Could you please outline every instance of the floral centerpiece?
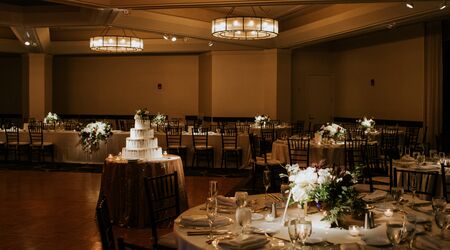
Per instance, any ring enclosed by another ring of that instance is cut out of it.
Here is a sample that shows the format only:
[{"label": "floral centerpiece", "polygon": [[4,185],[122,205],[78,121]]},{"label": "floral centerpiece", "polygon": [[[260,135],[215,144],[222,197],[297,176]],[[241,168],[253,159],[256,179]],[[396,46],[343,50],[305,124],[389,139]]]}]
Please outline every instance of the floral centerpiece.
[{"label": "floral centerpiece", "polygon": [[100,122],[94,122],[88,124],[84,127],[82,127],[79,133],[80,139],[79,143],[81,144],[82,148],[85,152],[91,153],[98,150],[101,141],[106,141],[112,134],[112,129],[110,123]]},{"label": "floral centerpiece", "polygon": [[349,214],[353,212],[361,212],[365,205],[364,201],[358,197],[360,195],[355,189],[353,185],[357,183],[357,180],[360,175],[360,170],[357,166],[353,172],[343,171],[336,173],[330,168],[321,168],[309,167],[305,169],[301,169],[298,164],[293,165],[286,165],[287,175],[281,173],[280,177],[289,177],[290,187],[290,198],[289,203],[297,202],[301,206],[307,205],[308,202],[314,202],[318,208],[327,211],[323,219],[339,227],[339,222],[343,215]]},{"label": "floral centerpiece", "polygon": [[322,137],[331,138],[335,140],[336,141],[345,139],[346,129],[339,125],[334,123],[327,123],[326,125],[322,125],[322,126],[318,132]]},{"label": "floral centerpiece", "polygon": [[357,120],[357,123],[358,121],[360,127],[361,127],[365,134],[376,133],[378,132],[375,129],[375,121],[372,119],[367,119],[366,117],[362,117],[364,118]]},{"label": "floral centerpiece", "polygon": [[59,119],[58,115],[55,113],[49,112],[46,117],[45,117],[43,122],[47,124],[50,123],[54,123],[58,121]]},{"label": "floral centerpiece", "polygon": [[143,109],[138,109],[135,114],[134,119],[139,120],[148,120],[150,119],[150,115],[149,111],[145,108],[141,108]]},{"label": "floral centerpiece", "polygon": [[264,114],[260,115],[255,116],[255,122],[256,126],[265,126],[266,124],[266,123],[270,122],[270,117],[268,115]]},{"label": "floral centerpiece", "polygon": [[166,118],[167,116],[164,114],[158,113],[153,117],[152,122],[152,123],[160,126],[165,124]]}]

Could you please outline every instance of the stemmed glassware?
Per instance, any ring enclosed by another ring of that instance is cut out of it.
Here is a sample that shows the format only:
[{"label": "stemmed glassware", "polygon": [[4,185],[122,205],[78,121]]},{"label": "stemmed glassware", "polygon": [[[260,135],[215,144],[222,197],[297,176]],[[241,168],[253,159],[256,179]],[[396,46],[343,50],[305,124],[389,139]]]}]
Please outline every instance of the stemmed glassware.
[{"label": "stemmed glassware", "polygon": [[417,188],[417,178],[416,174],[412,173],[409,175],[410,181],[410,186],[412,194],[412,200],[411,204],[413,208],[415,205],[415,196]]},{"label": "stemmed glassware", "polygon": [[412,154],[412,157],[417,160],[417,158],[420,154],[420,152],[416,151],[415,150]]},{"label": "stemmed glassware", "polygon": [[213,224],[214,223],[217,213],[217,201],[216,197],[208,197],[206,201],[206,209],[209,225],[210,233],[208,238],[211,239],[213,239],[213,230],[212,232]]},{"label": "stemmed glassware", "polygon": [[242,234],[245,234],[249,225],[251,224],[251,218],[252,216],[251,209],[247,207],[238,207],[236,210],[236,221],[238,224],[242,229]]},{"label": "stemmed glassware", "polygon": [[398,245],[402,241],[404,232],[405,231],[404,226],[404,222],[397,220],[391,220],[387,222],[387,232],[386,230],[387,237],[392,244],[395,250]]},{"label": "stemmed glassware", "polygon": [[299,238],[299,234],[297,228],[298,230],[298,219],[296,218],[294,219],[292,218],[288,220],[288,231],[290,239],[292,245],[292,249],[294,249],[296,248],[296,244]]},{"label": "stemmed glassware", "polygon": [[298,233],[298,239],[302,242],[302,246],[305,246],[306,241],[310,236],[312,232],[312,226],[311,221],[307,220],[304,218],[299,220],[297,229]]},{"label": "stemmed glassware", "polygon": [[445,239],[449,237],[448,232],[449,234],[450,220],[450,214],[446,213],[446,211],[444,210],[438,210],[436,213],[435,217],[435,221],[437,225],[441,230],[441,236],[444,240]]},{"label": "stemmed glassware", "polygon": [[237,192],[235,192],[235,201],[238,208],[245,207],[247,204],[248,193],[247,192],[243,192],[239,191]]},{"label": "stemmed glassware", "polygon": [[445,153],[444,152],[440,152],[438,153],[439,157],[439,162],[440,164],[444,164],[445,162]]},{"label": "stemmed glassware", "polygon": [[410,156],[410,148],[409,147],[405,147],[404,150],[404,155]]},{"label": "stemmed glassware", "polygon": [[421,154],[420,153],[417,157],[417,162],[419,167],[423,165],[424,164],[426,159],[425,160],[425,155]]},{"label": "stemmed glassware", "polygon": [[209,181],[209,197],[217,197],[218,193],[218,182],[216,181]]},{"label": "stemmed glassware", "polygon": [[265,201],[267,201],[267,196],[268,188],[270,187],[271,181],[271,171],[266,169],[265,171],[264,169],[263,176],[263,183],[265,187]]},{"label": "stemmed glassware", "polygon": [[405,225],[403,228],[403,236],[402,234],[403,241],[405,241],[408,247],[408,249],[413,249],[413,245],[416,235],[417,229],[416,231],[417,225],[417,218],[414,214],[410,214],[409,216],[408,214],[409,220],[408,218],[409,222],[405,221],[404,224]]},{"label": "stemmed glassware", "polygon": [[392,187],[391,193],[394,201],[395,201],[396,206],[398,207],[400,206],[400,202],[402,197],[404,193],[404,188],[402,187]]},{"label": "stemmed glassware", "polygon": [[432,198],[432,202],[433,214],[435,215],[440,211],[444,211],[446,210],[447,202],[445,198],[443,197],[434,197]]}]

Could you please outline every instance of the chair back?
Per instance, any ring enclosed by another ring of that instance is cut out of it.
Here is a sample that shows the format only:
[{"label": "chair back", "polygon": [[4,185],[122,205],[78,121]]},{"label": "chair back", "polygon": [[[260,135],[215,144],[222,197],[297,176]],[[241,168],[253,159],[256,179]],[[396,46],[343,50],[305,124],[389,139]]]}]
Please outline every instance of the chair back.
[{"label": "chair back", "polygon": [[182,136],[183,128],[178,126],[167,126],[165,132],[166,136],[166,140],[167,148],[168,148],[171,146],[181,146],[182,144]]},{"label": "chair back", "polygon": [[10,127],[12,128],[6,129],[5,130],[6,142],[7,144],[12,143],[19,143],[19,131],[18,127],[14,126]]},{"label": "chair back", "polygon": [[430,171],[419,171],[411,169],[402,169],[394,168],[394,173],[393,178],[395,187],[403,187],[405,192],[411,192],[414,188],[414,182],[416,189],[416,194],[422,194],[427,195],[431,197],[434,197],[436,193],[437,182],[439,177],[439,171],[428,172]]},{"label": "chair back", "polygon": [[413,150],[414,150],[418,142],[419,137],[420,127],[406,127],[406,129],[404,137],[404,145],[402,145],[406,148],[407,147],[412,149]]},{"label": "chair back", "polygon": [[229,127],[225,128],[222,128],[221,132],[222,142],[222,149],[227,148],[232,148],[237,149],[238,145],[238,138],[237,129],[233,127]]},{"label": "chair back", "polygon": [[29,135],[30,141],[30,143],[36,145],[40,144],[42,145],[44,140],[43,139],[43,123],[41,122],[34,122],[32,126],[28,126]]},{"label": "chair back", "polygon": [[289,162],[291,164],[298,164],[302,166],[303,166],[302,162],[306,164],[305,167],[309,166],[310,144],[310,138],[308,137],[304,137],[296,138],[290,137],[292,138],[288,138],[288,142]]},{"label": "chair back", "polygon": [[238,123],[240,124],[236,124],[236,127],[239,134],[249,134],[250,130],[250,124],[246,123]]},{"label": "chair back", "polygon": [[203,147],[207,148],[208,146],[208,129],[204,128],[201,129],[199,128],[194,130],[192,134],[193,141],[193,148],[196,149],[199,147],[203,148]]},{"label": "chair back", "polygon": [[292,126],[291,131],[291,135],[299,135],[304,132],[305,126],[305,122],[303,121],[296,121],[296,122],[291,124]]},{"label": "chair back", "polygon": [[364,148],[366,147],[367,143],[367,139],[360,139],[350,138],[352,139],[347,139],[345,140],[344,149],[344,158],[345,166],[349,169],[354,169],[355,165],[358,164],[364,164],[365,160],[364,153]]},{"label": "chair back", "polygon": [[165,175],[153,177],[145,177],[145,188],[150,211],[150,216],[153,240],[153,244],[155,247],[158,243],[158,235],[157,231],[158,227],[164,223],[172,224],[175,219],[177,218],[180,213],[180,204],[178,182],[178,175],[176,170],[173,173]]},{"label": "chair back", "polygon": [[384,128],[382,129],[381,138],[381,146],[382,154],[386,156],[387,154],[390,158],[397,159],[399,158],[399,150],[398,152],[399,141],[398,128]]},{"label": "chair back", "polygon": [[114,240],[113,229],[109,213],[109,210],[106,199],[103,195],[99,200],[96,207],[96,218],[97,224],[100,234],[102,244],[102,248],[106,250],[114,250],[115,248],[115,244]]},{"label": "chair back", "polygon": [[450,201],[450,186],[449,188],[450,183],[447,180],[447,176],[446,174],[448,169],[450,169],[450,165],[447,164],[450,164],[446,162],[445,164],[440,164],[441,166],[441,174],[442,190],[443,198],[444,196],[449,203]]},{"label": "chair back", "polygon": [[347,139],[351,140],[354,139],[361,139],[366,137],[362,128],[354,126],[346,128],[347,131],[346,135]]}]

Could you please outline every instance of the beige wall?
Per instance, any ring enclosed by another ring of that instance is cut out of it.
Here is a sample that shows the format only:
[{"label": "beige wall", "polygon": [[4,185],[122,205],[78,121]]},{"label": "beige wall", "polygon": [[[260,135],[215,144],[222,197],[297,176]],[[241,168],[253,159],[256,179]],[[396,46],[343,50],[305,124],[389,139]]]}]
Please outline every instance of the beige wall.
[{"label": "beige wall", "polygon": [[[377,118],[422,121],[424,101],[423,97],[424,83],[424,30],[422,25],[414,25],[406,27],[377,33],[358,38],[341,41],[337,44],[334,54],[334,69],[336,76],[336,97],[335,115],[342,117],[359,117],[365,115],[373,116]],[[370,80],[375,79],[375,85],[371,87]]]},{"label": "beige wall", "polygon": [[0,57],[0,77],[1,75],[0,84],[0,114],[18,114],[22,113],[22,59],[20,55],[4,55]]},{"label": "beige wall", "polygon": [[[341,40],[336,42],[298,49],[293,52],[292,59],[292,98],[293,118],[308,121],[312,113],[316,121],[321,120],[312,106],[318,106],[326,102],[322,109],[322,116],[351,117],[372,116],[379,119],[392,119],[422,121],[423,115],[424,63],[424,47],[423,26],[419,24],[391,30],[387,30],[358,37]],[[311,94],[311,90],[318,89],[317,84],[323,82],[325,87],[328,80],[330,82],[328,91],[324,90],[319,93]],[[371,79],[375,79],[375,85],[371,86]]]},{"label": "beige wall", "polygon": [[212,57],[211,53],[207,53],[199,56],[199,100],[198,107],[200,116],[212,116]]},{"label": "beige wall", "polygon": [[[146,107],[153,113],[160,112],[179,117],[188,114],[198,114],[198,64],[198,55],[164,55],[162,56],[59,56],[53,58],[53,106],[55,112],[66,114],[133,114],[137,108]],[[163,85],[161,91],[156,87],[159,82]]]}]

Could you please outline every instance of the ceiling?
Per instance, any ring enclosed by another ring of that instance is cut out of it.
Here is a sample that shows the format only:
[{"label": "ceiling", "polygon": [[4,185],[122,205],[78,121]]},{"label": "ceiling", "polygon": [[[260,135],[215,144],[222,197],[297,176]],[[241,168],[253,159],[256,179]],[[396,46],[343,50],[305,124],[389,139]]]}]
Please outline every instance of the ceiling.
[{"label": "ceiling", "polygon": [[[405,8],[405,1],[399,0],[244,0],[126,0],[0,0],[0,52],[13,53],[41,52],[52,54],[81,54],[98,53],[89,50],[89,37],[103,33],[135,35],[144,39],[144,53],[161,53],[204,52],[214,50],[244,50],[282,48],[289,49],[385,29],[423,21],[441,19],[449,16],[449,8],[438,10],[442,1],[419,0],[415,2],[415,9]],[[210,33],[211,29],[211,20],[228,15],[249,15],[268,16],[279,20],[280,32],[278,38],[259,41],[245,41],[225,40],[213,37]],[[181,39],[173,42],[163,39],[163,34],[174,35]],[[25,46],[24,42],[32,40],[31,46]],[[211,40],[215,45],[207,46]]]}]

